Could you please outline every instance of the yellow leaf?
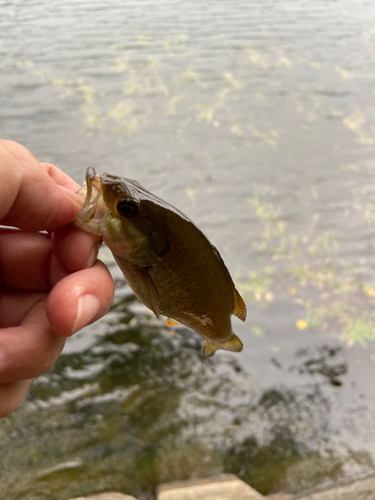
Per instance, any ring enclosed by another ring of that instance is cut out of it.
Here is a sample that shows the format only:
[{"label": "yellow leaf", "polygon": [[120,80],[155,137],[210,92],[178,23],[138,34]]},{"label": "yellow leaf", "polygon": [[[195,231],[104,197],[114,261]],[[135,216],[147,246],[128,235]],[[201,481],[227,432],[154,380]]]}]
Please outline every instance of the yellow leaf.
[{"label": "yellow leaf", "polygon": [[375,288],[368,288],[366,291],[366,295],[370,297],[375,297]]},{"label": "yellow leaf", "polygon": [[296,327],[300,330],[304,330],[308,328],[308,324],[307,324],[306,320],[302,319],[300,319],[296,321]]},{"label": "yellow leaf", "polygon": [[272,302],[274,298],[274,296],[272,292],[267,292],[264,297],[267,302]]},{"label": "yellow leaf", "polygon": [[288,292],[290,295],[294,295],[298,292],[297,291],[296,287],[292,287],[294,286],[290,287],[289,287]]}]

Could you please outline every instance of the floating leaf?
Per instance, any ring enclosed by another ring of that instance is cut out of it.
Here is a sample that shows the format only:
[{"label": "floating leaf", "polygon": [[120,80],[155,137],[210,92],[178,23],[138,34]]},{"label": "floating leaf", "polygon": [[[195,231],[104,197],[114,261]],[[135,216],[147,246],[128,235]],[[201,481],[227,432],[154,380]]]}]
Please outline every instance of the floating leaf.
[{"label": "floating leaf", "polygon": [[251,329],[252,333],[253,333],[257,336],[262,336],[264,333],[263,329],[261,327],[254,325],[252,325],[250,329]]},{"label": "floating leaf", "polygon": [[308,324],[306,320],[302,319],[300,319],[296,321],[296,325],[297,329],[302,330],[306,330],[308,328]]},{"label": "floating leaf", "polygon": [[186,193],[189,199],[193,200],[194,202],[197,192],[197,191],[189,187],[186,188]]}]

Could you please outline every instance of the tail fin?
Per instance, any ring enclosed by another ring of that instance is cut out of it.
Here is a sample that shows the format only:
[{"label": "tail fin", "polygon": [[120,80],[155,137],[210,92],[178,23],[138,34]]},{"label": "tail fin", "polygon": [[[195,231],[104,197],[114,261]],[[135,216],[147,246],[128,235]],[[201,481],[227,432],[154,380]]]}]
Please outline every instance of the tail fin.
[{"label": "tail fin", "polygon": [[229,341],[222,343],[212,343],[205,339],[204,348],[204,355],[207,357],[211,357],[216,351],[220,349],[222,350],[226,350],[234,352],[239,352],[243,350],[243,345],[239,338],[235,334],[234,333],[232,337]]}]

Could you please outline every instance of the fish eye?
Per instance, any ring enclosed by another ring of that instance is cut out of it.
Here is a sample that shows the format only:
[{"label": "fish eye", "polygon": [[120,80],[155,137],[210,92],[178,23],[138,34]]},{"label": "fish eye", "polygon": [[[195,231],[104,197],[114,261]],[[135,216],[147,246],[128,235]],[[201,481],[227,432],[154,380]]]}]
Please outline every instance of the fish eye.
[{"label": "fish eye", "polygon": [[138,206],[136,202],[128,198],[122,198],[117,204],[117,210],[120,215],[126,218],[129,218],[137,216],[139,211]]}]

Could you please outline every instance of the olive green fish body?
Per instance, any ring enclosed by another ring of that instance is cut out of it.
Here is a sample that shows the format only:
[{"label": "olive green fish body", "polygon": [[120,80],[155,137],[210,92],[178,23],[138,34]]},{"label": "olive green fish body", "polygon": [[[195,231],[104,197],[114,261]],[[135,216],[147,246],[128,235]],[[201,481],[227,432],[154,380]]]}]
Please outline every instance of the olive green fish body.
[{"label": "olive green fish body", "polygon": [[[102,178],[91,171],[86,177],[86,202],[76,221],[77,227],[102,235],[104,241],[112,252],[129,285],[140,300],[158,316],[161,314],[167,316],[169,325],[181,323],[193,329],[202,335],[205,340],[205,355],[210,356],[218,349],[237,351],[242,350],[242,343],[232,332],[231,315],[235,314],[244,321],[246,316],[246,306],[241,298],[219,253],[197,227],[183,214],[173,207],[150,193],[133,181],[103,174]],[[93,185],[97,193],[92,202]]]}]

